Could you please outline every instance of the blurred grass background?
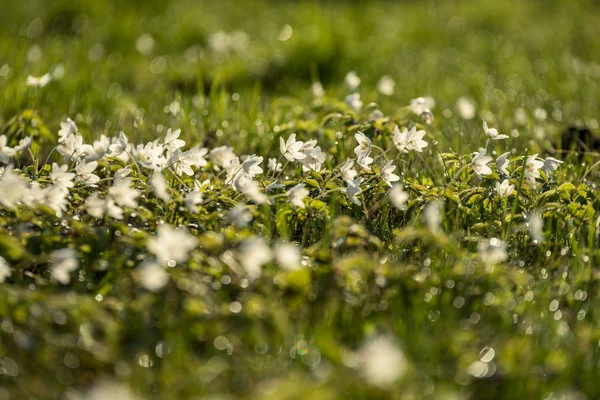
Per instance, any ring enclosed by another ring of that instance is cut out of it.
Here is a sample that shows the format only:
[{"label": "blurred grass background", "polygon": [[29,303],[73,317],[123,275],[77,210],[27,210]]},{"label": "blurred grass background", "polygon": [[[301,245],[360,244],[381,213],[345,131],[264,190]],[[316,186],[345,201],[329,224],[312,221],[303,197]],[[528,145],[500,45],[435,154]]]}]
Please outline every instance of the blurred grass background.
[{"label": "blurred grass background", "polygon": [[[348,94],[342,83],[346,73],[354,69],[362,79],[361,93],[365,102],[377,101],[384,112],[391,112],[417,96],[430,95],[437,101],[436,111],[453,110],[457,97],[467,96],[475,100],[480,110],[491,111],[504,130],[511,128],[512,111],[518,107],[546,109],[560,123],[585,123],[597,128],[600,68],[597,62],[600,54],[598,19],[600,6],[594,1],[427,1],[371,2],[162,1],[33,1],[7,3],[0,19],[0,83],[1,94],[0,117],[4,121],[25,108],[39,105],[44,119],[53,127],[66,115],[76,116],[96,134],[109,122],[113,135],[119,129],[139,131],[132,123],[142,114],[149,127],[172,122],[162,109],[176,98],[190,113],[190,119],[180,122],[187,134],[200,137],[221,124],[223,115],[202,115],[205,105],[202,95],[218,90],[241,94],[236,108],[251,120],[286,95],[299,100],[309,95],[310,82],[321,81],[330,96]],[[28,74],[40,75],[50,70],[64,77],[50,85],[41,98],[22,84]],[[376,82],[385,74],[396,80],[395,94],[388,98],[376,94]],[[451,134],[457,124],[444,124],[445,134]],[[232,103],[227,95],[225,109]]]}]

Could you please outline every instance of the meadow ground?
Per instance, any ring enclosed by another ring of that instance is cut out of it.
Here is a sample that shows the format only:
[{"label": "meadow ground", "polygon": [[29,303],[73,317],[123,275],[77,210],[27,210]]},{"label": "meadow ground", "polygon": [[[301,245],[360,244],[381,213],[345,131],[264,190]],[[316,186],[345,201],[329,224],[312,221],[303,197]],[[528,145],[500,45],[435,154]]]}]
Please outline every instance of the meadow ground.
[{"label": "meadow ground", "polygon": [[157,1],[5,1],[0,18],[0,399],[173,399],[502,398],[589,399],[600,396],[600,315],[593,304],[599,300],[600,216],[598,148],[600,81],[600,7],[593,1],[415,1],[393,2]]}]

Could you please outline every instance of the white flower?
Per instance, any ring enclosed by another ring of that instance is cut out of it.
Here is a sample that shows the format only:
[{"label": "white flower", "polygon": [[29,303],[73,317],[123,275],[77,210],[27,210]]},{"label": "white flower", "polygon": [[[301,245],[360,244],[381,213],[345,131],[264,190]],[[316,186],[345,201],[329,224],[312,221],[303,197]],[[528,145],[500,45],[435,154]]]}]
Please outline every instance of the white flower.
[{"label": "white flower", "polygon": [[76,270],[79,266],[79,262],[77,258],[77,254],[75,250],[68,248],[64,248],[53,252],[51,256],[52,267],[51,270],[51,277],[55,280],[64,285],[69,284],[71,280],[70,273]]},{"label": "white flower", "polygon": [[361,80],[358,75],[353,71],[349,71],[346,75],[344,80],[346,85],[350,90],[354,90],[355,89],[361,84]]},{"label": "white flower", "polygon": [[275,259],[278,265],[284,269],[288,271],[296,270],[301,268],[301,254],[299,246],[294,244],[288,243],[279,243],[275,249]]},{"label": "white flower", "polygon": [[113,138],[115,142],[110,144],[109,148],[109,154],[112,156],[118,156],[122,153],[129,150],[130,145],[127,137],[122,130],[119,134],[119,135],[118,139]]},{"label": "white flower", "polygon": [[362,177],[357,179],[352,181],[347,182],[346,191],[346,193],[349,199],[355,204],[359,206],[362,204],[360,200],[357,197],[358,194],[362,193],[362,191],[360,187],[360,185],[363,181]]},{"label": "white flower", "polygon": [[56,163],[52,163],[52,169],[50,174],[50,178],[52,183],[62,188],[66,189],[74,187],[73,179],[75,178],[75,173],[68,172],[68,165],[64,165],[60,166]]},{"label": "white flower", "polygon": [[503,134],[499,134],[499,132],[494,128],[488,128],[487,122],[483,119],[483,125],[484,131],[487,136],[490,140],[499,140],[503,139],[508,138],[508,135]]},{"label": "white flower", "polygon": [[17,152],[22,152],[28,149],[31,146],[33,139],[32,135],[24,138],[20,140],[18,145],[13,148]]},{"label": "white flower", "polygon": [[86,161],[94,161],[104,157],[105,155],[109,153],[109,149],[111,142],[109,138],[105,135],[101,135],[99,139],[93,141],[92,147],[93,153],[86,155]]},{"label": "white flower", "polygon": [[326,160],[326,153],[322,152],[320,146],[308,148],[302,151],[307,157],[299,161],[303,164],[303,171],[307,171],[312,170],[318,172],[321,170],[321,166]]},{"label": "white flower", "polygon": [[75,134],[71,134],[65,138],[63,142],[57,147],[57,151],[63,156],[65,162],[72,160],[77,160],[81,157],[89,154],[93,154],[94,152],[93,148],[83,142],[83,137],[79,135]]},{"label": "white flower", "polygon": [[383,388],[389,386],[405,374],[408,368],[408,363],[404,354],[392,338],[384,336],[371,338],[362,345],[357,353],[358,361],[357,366],[364,379],[371,385]]},{"label": "white flower", "polygon": [[396,208],[403,211],[407,209],[407,203],[409,196],[407,192],[406,192],[401,184],[396,184],[389,190],[388,194],[391,204]]},{"label": "white flower", "polygon": [[194,190],[187,194],[187,195],[185,199],[185,204],[190,213],[198,213],[199,209],[198,208],[203,202],[204,201],[203,196],[201,192],[197,190]]},{"label": "white flower", "polygon": [[100,181],[100,177],[94,174],[93,173],[98,166],[98,162],[94,161],[88,163],[87,164],[85,160],[81,160],[76,167],[76,174],[77,180],[83,183],[88,186],[94,187]]},{"label": "white flower", "polygon": [[51,80],[51,74],[47,73],[40,77],[37,77],[30,75],[27,78],[26,85],[34,87],[41,88],[45,87]]},{"label": "white flower", "polygon": [[179,139],[181,132],[181,128],[174,131],[170,128],[168,128],[165,138],[164,143],[165,148],[170,152],[172,152],[186,145],[184,140]]},{"label": "white flower", "polygon": [[63,187],[56,185],[43,189],[44,196],[45,195],[43,204],[51,208],[55,212],[58,217],[62,216],[63,212],[65,212],[67,208],[68,202],[67,195],[68,197],[68,191]]},{"label": "white flower", "polygon": [[487,164],[492,161],[492,157],[486,155],[486,149],[480,148],[480,152],[476,153],[472,161],[471,166],[476,175],[480,178],[484,175],[489,175],[493,172]]},{"label": "white flower", "polygon": [[65,139],[71,135],[74,135],[78,133],[78,128],[74,121],[69,118],[68,117],[66,121],[60,122],[60,129],[58,133],[59,136],[58,143],[62,143]]},{"label": "white flower", "polygon": [[106,214],[112,218],[119,220],[123,219],[123,209],[116,204],[114,199],[111,197],[107,197],[105,203],[105,208]]},{"label": "white flower", "polygon": [[394,166],[392,159],[381,168],[381,176],[384,182],[388,184],[391,188],[392,186],[392,182],[398,181],[400,179],[398,175],[394,174],[393,172],[396,168],[395,164]]},{"label": "white flower", "polygon": [[403,153],[407,153],[410,151],[422,152],[422,149],[428,146],[427,142],[422,139],[426,133],[424,130],[417,130],[415,125],[409,130],[400,131],[399,127],[397,125],[394,129],[392,140],[395,146]]},{"label": "white flower", "polygon": [[165,202],[170,202],[170,197],[168,191],[168,187],[167,182],[163,174],[158,171],[154,171],[151,180],[150,178],[150,183],[153,191],[157,198],[158,198]]},{"label": "white flower", "polygon": [[0,283],[3,283],[6,279],[12,275],[12,272],[10,267],[6,260],[1,256],[0,257]]},{"label": "white flower", "polygon": [[547,176],[551,173],[557,170],[559,166],[564,162],[562,161],[552,157],[547,157],[543,162],[543,166],[541,169]]},{"label": "white flower", "polygon": [[371,140],[362,132],[358,131],[355,135],[355,138],[359,144],[355,147],[354,152],[357,156],[357,158],[368,156],[371,152],[372,144]]},{"label": "white flower", "polygon": [[111,188],[109,188],[108,193],[117,204],[122,207],[137,208],[137,203],[136,199],[141,195],[136,189],[132,189],[131,185],[134,181],[130,178],[115,178],[115,179]]},{"label": "white flower", "polygon": [[347,159],[344,163],[340,168],[341,175],[343,180],[346,182],[352,182],[357,175],[358,173],[354,168],[353,170],[354,162],[352,159]]},{"label": "white flower", "polygon": [[357,158],[357,165],[368,171],[370,171],[371,170],[370,165],[373,163],[374,159],[368,156],[360,156],[358,157]]},{"label": "white flower", "polygon": [[300,160],[305,158],[307,156],[301,152],[304,143],[300,141],[296,141],[296,134],[294,133],[289,136],[286,142],[281,136],[280,139],[280,150],[282,154],[289,162],[293,162],[296,160]]},{"label": "white flower", "polygon": [[167,163],[165,158],[163,154],[164,150],[155,140],[154,142],[150,142],[144,145],[142,144],[137,145],[133,150],[133,156],[138,163],[140,165],[145,168],[155,170],[161,170],[165,167]]},{"label": "white flower", "polygon": [[362,109],[363,105],[363,102],[359,93],[353,93],[345,97],[345,102],[354,112],[358,112]]},{"label": "white flower", "polygon": [[544,166],[544,162],[537,160],[537,153],[528,157],[526,161],[525,168],[525,177],[533,183],[535,183],[537,178],[541,177],[539,170],[541,168]]},{"label": "white flower", "polygon": [[456,107],[459,115],[462,119],[467,120],[472,120],[476,115],[476,107],[475,103],[472,99],[465,97],[460,97],[457,101]]},{"label": "white flower", "polygon": [[97,193],[93,193],[84,203],[85,208],[88,214],[96,218],[102,218],[106,211],[106,201],[100,198]]},{"label": "white flower", "polygon": [[8,164],[10,159],[11,158],[15,155],[16,151],[16,150],[12,148],[7,146],[7,138],[5,135],[1,135],[0,138],[0,164]]},{"label": "white flower", "polygon": [[409,108],[414,114],[420,116],[425,113],[431,113],[430,109],[433,109],[435,105],[435,101],[430,97],[417,97],[419,98],[412,99]]},{"label": "white flower", "polygon": [[531,235],[532,239],[534,240],[536,244],[542,243],[544,240],[544,235],[543,230],[544,222],[539,212],[537,211],[532,211],[528,217],[529,221],[527,225],[528,225]]},{"label": "white flower", "polygon": [[12,170],[12,166],[7,166],[4,171],[0,179],[0,204],[10,209],[14,208],[17,204],[28,192],[27,181]]},{"label": "white flower", "polygon": [[199,167],[205,167],[208,163],[204,157],[208,154],[208,149],[204,148],[200,148],[199,146],[195,146],[190,149],[182,153],[181,157],[179,159],[181,162],[182,160],[186,163],[192,166]]},{"label": "white flower", "polygon": [[140,265],[137,270],[137,280],[144,289],[155,292],[159,291],[166,286],[169,280],[169,275],[160,264],[154,261],[146,261]]},{"label": "white flower", "polygon": [[169,261],[174,261],[177,263],[183,263],[187,261],[189,257],[189,253],[197,246],[197,242],[195,238],[188,233],[184,228],[177,229],[167,224],[157,226],[157,235],[149,239],[147,245],[148,251],[155,255],[160,263],[166,263],[170,266],[174,266]]},{"label": "white flower", "polygon": [[511,152],[508,152],[504,153],[496,159],[496,166],[498,170],[499,171],[506,176],[509,176],[510,174],[507,169],[507,168],[509,164],[508,156]]},{"label": "white flower", "polygon": [[438,232],[441,230],[442,214],[442,207],[443,203],[439,200],[435,200],[430,202],[426,205],[423,213],[425,221],[429,229],[433,232]]},{"label": "white flower", "polygon": [[496,182],[495,186],[497,194],[501,197],[507,197],[511,195],[514,191],[515,187],[512,183],[511,185],[509,181],[510,180],[506,179],[501,183],[500,182]]},{"label": "white flower", "polygon": [[240,204],[229,210],[227,214],[227,221],[239,227],[246,227],[252,220],[252,214],[248,210],[244,204]]},{"label": "white flower", "polygon": [[287,191],[287,195],[290,202],[295,208],[305,208],[305,205],[303,199],[311,193],[304,186],[304,184],[298,184],[292,188]]},{"label": "white flower", "polygon": [[311,88],[313,95],[314,96],[319,98],[324,96],[325,95],[325,91],[321,83],[319,82],[314,82],[311,87]]},{"label": "white flower", "polygon": [[242,165],[242,169],[245,174],[250,178],[252,178],[256,175],[263,173],[263,169],[259,166],[263,161],[263,157],[255,155],[250,155],[243,161]]},{"label": "white flower", "polygon": [[227,176],[225,182],[225,183],[229,184],[233,184],[235,187],[235,181],[238,177],[244,175],[241,173],[242,169],[238,156],[236,156],[224,165],[226,172]]},{"label": "white flower", "polygon": [[506,243],[496,238],[492,238],[488,240],[482,241],[478,244],[478,250],[479,256],[483,263],[489,265],[494,265],[499,263],[505,261],[508,257],[506,250]]},{"label": "white flower", "polygon": [[258,204],[264,204],[268,202],[268,199],[266,195],[260,191],[260,188],[258,184],[250,178],[244,175],[241,175],[235,179],[234,184],[235,188],[243,193],[247,196],[253,201]]},{"label": "white flower", "polygon": [[233,148],[228,146],[222,146],[213,149],[210,151],[209,156],[212,163],[217,166],[223,168],[233,159],[236,157],[233,151]]},{"label": "white flower", "polygon": [[270,171],[274,172],[278,172],[282,171],[283,167],[281,163],[278,163],[276,158],[271,158],[268,161],[268,163],[267,167]]},{"label": "white flower", "polygon": [[239,251],[240,255],[239,260],[246,273],[248,278],[253,281],[260,277],[262,273],[262,267],[273,259],[273,254],[271,249],[262,237],[253,237],[242,242]]},{"label": "white flower", "polygon": [[391,76],[385,75],[378,81],[377,88],[380,93],[386,96],[390,96],[393,95],[395,87],[395,81],[390,77]]}]

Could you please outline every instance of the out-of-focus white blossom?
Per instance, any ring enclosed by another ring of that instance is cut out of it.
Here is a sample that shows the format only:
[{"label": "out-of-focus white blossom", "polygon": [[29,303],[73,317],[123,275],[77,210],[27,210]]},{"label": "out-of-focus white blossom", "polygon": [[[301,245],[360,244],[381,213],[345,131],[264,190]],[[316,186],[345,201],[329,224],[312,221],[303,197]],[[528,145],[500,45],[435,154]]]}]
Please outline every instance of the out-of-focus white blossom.
[{"label": "out-of-focus white blossom", "polygon": [[167,224],[162,224],[157,227],[157,235],[149,239],[147,245],[148,251],[155,255],[159,262],[166,263],[170,261],[174,261],[178,263],[183,263],[187,261],[189,257],[189,253],[197,246],[196,238],[192,236],[183,228],[175,228]]}]

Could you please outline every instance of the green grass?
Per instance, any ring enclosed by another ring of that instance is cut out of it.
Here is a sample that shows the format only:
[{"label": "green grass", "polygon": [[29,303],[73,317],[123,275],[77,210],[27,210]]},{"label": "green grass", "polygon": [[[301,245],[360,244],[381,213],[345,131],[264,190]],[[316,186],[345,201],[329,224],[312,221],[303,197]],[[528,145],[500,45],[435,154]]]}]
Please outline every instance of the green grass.
[{"label": "green grass", "polygon": [[[32,1],[8,3],[0,14],[0,130],[13,146],[23,137],[34,136],[33,152],[21,155],[15,166],[21,177],[51,188],[51,162],[66,163],[54,149],[62,121],[73,119],[87,143],[123,132],[136,144],[164,138],[167,128],[181,129],[186,148],[232,146],[237,155],[262,155],[264,173],[255,179],[273,203],[257,204],[231,185],[211,164],[194,169],[194,178],[165,171],[171,202],[160,201],[149,186],[151,171],[110,157],[99,161],[97,189],[76,183],[61,217],[47,204],[2,206],[8,192],[0,192],[0,253],[12,272],[0,286],[0,398],[91,398],[119,397],[98,394],[103,382],[118,382],[145,399],[269,398],[598,398],[600,316],[596,311],[600,256],[597,153],[559,155],[564,162],[553,174],[540,176],[535,186],[522,176],[527,155],[553,156],[564,128],[577,124],[598,132],[600,80],[599,6],[591,1],[407,1],[403,2],[133,1]],[[155,293],[140,286],[141,264],[154,258],[147,246],[162,223],[184,227],[197,242],[187,261],[166,269],[170,281]],[[141,193],[137,207],[124,207],[124,218],[93,218],[84,205],[93,192],[107,198],[116,171],[125,165],[131,169],[132,186]],[[301,246],[305,266],[289,272],[276,261],[268,261],[254,282],[244,268],[244,244],[259,236],[272,248],[285,241]],[[314,139],[329,156],[320,172],[302,171],[298,163],[287,163],[282,174],[266,172],[269,157],[281,158],[278,139],[295,133],[302,142]],[[355,132],[362,131],[387,153],[384,158],[373,148],[374,172],[364,172],[360,206],[349,201],[339,167],[348,158],[354,158]],[[365,343],[374,337],[387,337],[403,356],[404,372],[388,385],[376,385],[365,373]],[[478,180],[470,167],[472,153],[485,146],[494,157],[511,150],[510,179],[516,190],[507,200],[497,196],[495,183],[504,179],[491,162],[493,173]],[[428,144],[423,153],[391,151],[394,126],[424,128]],[[406,211],[390,205],[388,187],[378,175],[385,158],[392,159],[409,198]],[[80,266],[66,285],[51,276],[53,251],[69,247],[76,251]],[[491,267],[480,258],[479,242],[497,237],[507,244],[507,259]],[[345,104],[344,76],[351,70],[360,75],[363,109],[355,112]],[[222,53],[210,46],[216,32],[245,32],[244,44]],[[420,95],[435,99],[434,121],[428,125],[406,107]],[[195,181],[210,180],[202,189],[203,201],[196,214],[187,210],[185,200]],[[300,182],[310,191],[303,209],[292,207],[285,193]],[[441,229],[429,227],[423,215],[434,200],[441,201]],[[229,210],[242,203],[253,218],[245,227],[230,223]],[[536,211],[543,220],[544,241],[533,241],[527,222]],[[41,90],[26,86],[27,76],[50,72],[57,77]],[[475,118],[461,119],[456,103],[463,96],[476,104]],[[507,140],[486,142],[481,119],[509,136]],[[395,80],[394,95],[378,94],[377,81],[386,74]],[[142,55],[135,47],[142,34],[153,38],[153,48]],[[310,89],[313,83],[322,82],[326,95],[317,99]],[[265,187],[275,180],[285,187],[266,192]],[[178,113],[165,108],[179,103]]]}]

